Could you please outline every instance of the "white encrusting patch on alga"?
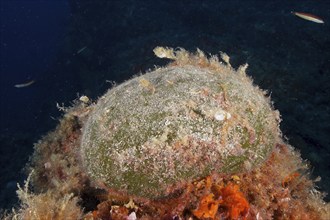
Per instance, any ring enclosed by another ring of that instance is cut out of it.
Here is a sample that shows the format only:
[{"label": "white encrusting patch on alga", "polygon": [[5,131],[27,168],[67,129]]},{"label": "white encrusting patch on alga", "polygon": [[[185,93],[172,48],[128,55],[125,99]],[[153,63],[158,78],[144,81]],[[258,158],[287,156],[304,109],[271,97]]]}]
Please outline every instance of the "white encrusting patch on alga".
[{"label": "white encrusting patch on alga", "polygon": [[220,121],[227,120],[231,118],[231,114],[228,112],[222,110],[218,110],[214,115],[215,120]]}]

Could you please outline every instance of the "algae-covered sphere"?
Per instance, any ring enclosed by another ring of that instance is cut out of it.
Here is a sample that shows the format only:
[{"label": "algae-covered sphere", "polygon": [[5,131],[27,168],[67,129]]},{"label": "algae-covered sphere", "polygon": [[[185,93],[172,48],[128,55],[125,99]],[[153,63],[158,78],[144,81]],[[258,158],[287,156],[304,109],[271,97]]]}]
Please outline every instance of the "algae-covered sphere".
[{"label": "algae-covered sphere", "polygon": [[240,172],[250,169],[263,162],[272,150],[280,135],[278,126],[279,120],[278,112],[273,110],[269,100],[260,89],[252,85],[251,80],[246,76],[244,66],[235,71],[229,64],[229,60],[224,57],[227,64],[220,63],[216,57],[206,58],[201,51],[194,55],[182,50],[176,51],[166,48],[157,48],[156,55],[175,60],[171,64],[127,81],[113,88],[100,98],[91,113],[84,127],[80,151],[83,165],[90,178],[96,182],[101,182],[111,189],[126,192],[131,195],[152,198],[157,198],[166,195],[173,186],[212,174],[213,172],[222,173]]}]

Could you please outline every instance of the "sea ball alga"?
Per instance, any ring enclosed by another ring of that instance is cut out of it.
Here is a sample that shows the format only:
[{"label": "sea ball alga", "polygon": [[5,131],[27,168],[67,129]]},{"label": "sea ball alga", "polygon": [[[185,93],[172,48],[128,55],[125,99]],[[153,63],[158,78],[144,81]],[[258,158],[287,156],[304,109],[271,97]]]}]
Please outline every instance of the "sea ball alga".
[{"label": "sea ball alga", "polygon": [[279,128],[279,113],[273,109],[270,99],[266,96],[265,92],[253,85],[252,80],[245,74],[246,64],[235,70],[229,63],[229,57],[222,53],[222,62],[215,56],[208,58],[199,50],[194,54],[189,53],[182,49],[174,50],[169,48],[157,47],[154,51],[158,57],[174,60],[168,66],[151,71],[127,81],[109,90],[105,95],[100,98],[93,108],[83,128],[80,151],[82,165],[91,179],[97,183],[101,183],[111,189],[142,197],[157,198],[168,195],[176,186],[195,179],[202,178],[213,173],[224,173],[243,172],[257,166],[267,159],[273,148],[281,136]]}]

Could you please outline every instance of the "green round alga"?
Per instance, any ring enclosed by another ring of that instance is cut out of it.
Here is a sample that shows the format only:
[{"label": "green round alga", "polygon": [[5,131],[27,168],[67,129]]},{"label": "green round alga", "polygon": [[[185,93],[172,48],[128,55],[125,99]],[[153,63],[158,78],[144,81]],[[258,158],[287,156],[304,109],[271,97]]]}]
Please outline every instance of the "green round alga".
[{"label": "green round alga", "polygon": [[230,67],[229,58],[226,65],[219,62],[215,56],[208,60],[200,50],[195,56],[182,50],[175,52],[170,49],[163,48],[159,56],[176,60],[165,68],[161,68],[132,79],[113,88],[100,98],[94,107],[83,129],[81,148],[82,163],[91,179],[97,182],[103,182],[107,187],[133,195],[151,198],[155,198],[166,195],[173,186],[209,175],[213,172],[239,172],[250,169],[263,162],[268,156],[281,134],[278,127],[279,119],[279,113],[273,110],[269,100],[265,95],[263,91],[252,85],[252,81],[246,76],[244,66],[236,71]]}]

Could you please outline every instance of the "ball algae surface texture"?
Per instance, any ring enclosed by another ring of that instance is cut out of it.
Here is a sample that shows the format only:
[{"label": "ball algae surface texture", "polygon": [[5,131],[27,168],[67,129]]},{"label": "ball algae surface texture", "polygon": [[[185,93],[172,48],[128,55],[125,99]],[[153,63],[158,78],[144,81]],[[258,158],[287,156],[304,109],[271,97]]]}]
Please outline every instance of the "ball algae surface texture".
[{"label": "ball algae surface texture", "polygon": [[253,168],[263,162],[268,156],[280,136],[279,125],[279,114],[274,109],[263,91],[254,86],[250,78],[246,76],[244,66],[234,70],[229,63],[229,59],[224,63],[219,62],[217,57],[206,58],[200,50],[195,54],[191,54],[181,49],[177,51],[167,48],[161,48],[163,53],[155,55],[175,60],[166,67],[161,68],[132,79],[112,88],[98,100],[83,129],[83,134],[80,151],[83,164],[90,178],[96,182],[101,182],[109,188],[133,195],[150,198],[158,198],[166,195],[176,186],[195,179],[204,177],[213,173],[228,173],[241,172]]}]

